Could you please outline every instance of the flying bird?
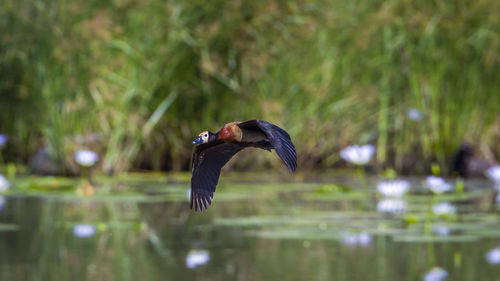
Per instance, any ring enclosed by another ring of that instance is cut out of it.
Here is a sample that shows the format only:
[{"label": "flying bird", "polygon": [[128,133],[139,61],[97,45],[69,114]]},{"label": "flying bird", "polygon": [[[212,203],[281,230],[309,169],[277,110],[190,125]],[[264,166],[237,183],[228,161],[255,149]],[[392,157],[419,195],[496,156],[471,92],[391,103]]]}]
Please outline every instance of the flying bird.
[{"label": "flying bird", "polygon": [[235,154],[248,147],[255,147],[270,151],[274,149],[278,155],[283,161],[290,171],[295,171],[297,167],[297,157],[295,149],[288,133],[280,127],[265,121],[259,120],[252,120],[243,122],[232,122],[225,125],[216,134],[209,131],[202,132],[191,144],[197,144],[193,154],[192,167],[190,203],[190,207],[196,211],[207,209],[211,203],[219,178],[221,169],[231,158]]}]

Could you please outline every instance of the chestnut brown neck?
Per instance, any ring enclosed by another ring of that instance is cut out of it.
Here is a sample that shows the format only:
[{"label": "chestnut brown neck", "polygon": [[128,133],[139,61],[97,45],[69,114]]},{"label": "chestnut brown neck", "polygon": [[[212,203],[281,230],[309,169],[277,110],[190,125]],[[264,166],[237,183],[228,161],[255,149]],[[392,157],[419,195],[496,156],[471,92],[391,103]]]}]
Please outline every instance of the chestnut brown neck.
[{"label": "chestnut brown neck", "polygon": [[238,122],[233,122],[225,125],[218,133],[218,140],[222,140],[226,142],[230,142],[234,141],[241,142],[242,136],[242,132],[240,128],[238,127],[237,123],[240,123]]}]

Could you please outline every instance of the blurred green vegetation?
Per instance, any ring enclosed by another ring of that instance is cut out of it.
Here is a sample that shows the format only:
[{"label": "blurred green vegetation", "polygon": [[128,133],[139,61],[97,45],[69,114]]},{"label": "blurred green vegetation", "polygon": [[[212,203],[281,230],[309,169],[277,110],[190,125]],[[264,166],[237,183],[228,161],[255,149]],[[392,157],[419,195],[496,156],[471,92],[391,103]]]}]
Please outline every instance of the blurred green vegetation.
[{"label": "blurred green vegetation", "polygon": [[[446,170],[453,153],[462,142],[467,141],[499,157],[500,151],[500,34],[500,2],[495,0],[445,2],[396,0],[384,1],[296,1],[171,1],[149,0],[82,1],[2,0],[0,6],[0,130],[11,137],[3,156],[8,161],[24,163],[42,147],[67,171],[71,171],[73,151],[85,147],[97,151],[101,156],[100,167],[107,172],[128,170],[134,168],[187,170],[192,149],[191,141],[199,132],[208,129],[216,132],[224,123],[236,120],[261,119],[276,123],[289,131],[297,147],[300,167],[305,168],[331,167],[340,164],[338,150],[355,143],[374,143],[377,147],[377,163],[400,170],[422,171],[430,169],[430,163],[437,163]],[[280,161],[263,152],[238,160],[239,167],[247,167],[254,163],[273,165]],[[421,121],[411,121],[406,114],[411,107],[424,114]]]}]

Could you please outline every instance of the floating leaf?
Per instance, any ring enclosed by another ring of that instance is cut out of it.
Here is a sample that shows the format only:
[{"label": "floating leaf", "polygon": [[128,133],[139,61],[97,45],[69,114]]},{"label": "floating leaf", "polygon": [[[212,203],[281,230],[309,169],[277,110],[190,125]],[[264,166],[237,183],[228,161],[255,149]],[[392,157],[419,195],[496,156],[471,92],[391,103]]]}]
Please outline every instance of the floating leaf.
[{"label": "floating leaf", "polygon": [[480,237],[472,235],[465,235],[447,236],[425,235],[420,235],[402,235],[394,236],[394,241],[399,242],[419,243],[436,242],[474,242],[479,241]]}]

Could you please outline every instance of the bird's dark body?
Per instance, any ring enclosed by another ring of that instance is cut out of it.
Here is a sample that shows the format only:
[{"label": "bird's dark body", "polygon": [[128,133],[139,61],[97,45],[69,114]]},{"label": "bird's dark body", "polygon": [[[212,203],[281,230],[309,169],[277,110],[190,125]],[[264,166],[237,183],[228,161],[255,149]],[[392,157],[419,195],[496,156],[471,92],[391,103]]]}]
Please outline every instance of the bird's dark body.
[{"label": "bird's dark body", "polygon": [[[258,120],[249,120],[251,121],[227,123],[218,133],[213,134],[209,133],[208,141],[197,146],[193,154],[191,185],[191,207],[196,211],[206,209],[211,203],[220,174],[221,169],[231,158],[234,155],[243,149],[250,147],[260,148],[269,151],[273,148],[286,165],[289,170],[293,171],[297,168],[296,159],[297,158],[295,148],[288,133],[279,127],[266,121]],[[220,138],[222,132],[224,137]]]},{"label": "bird's dark body", "polygon": [[453,159],[452,166],[452,171],[463,177],[479,177],[484,176],[485,171],[492,166],[496,165],[495,162],[475,155],[474,147],[467,143],[463,143],[459,148],[455,155]]}]

